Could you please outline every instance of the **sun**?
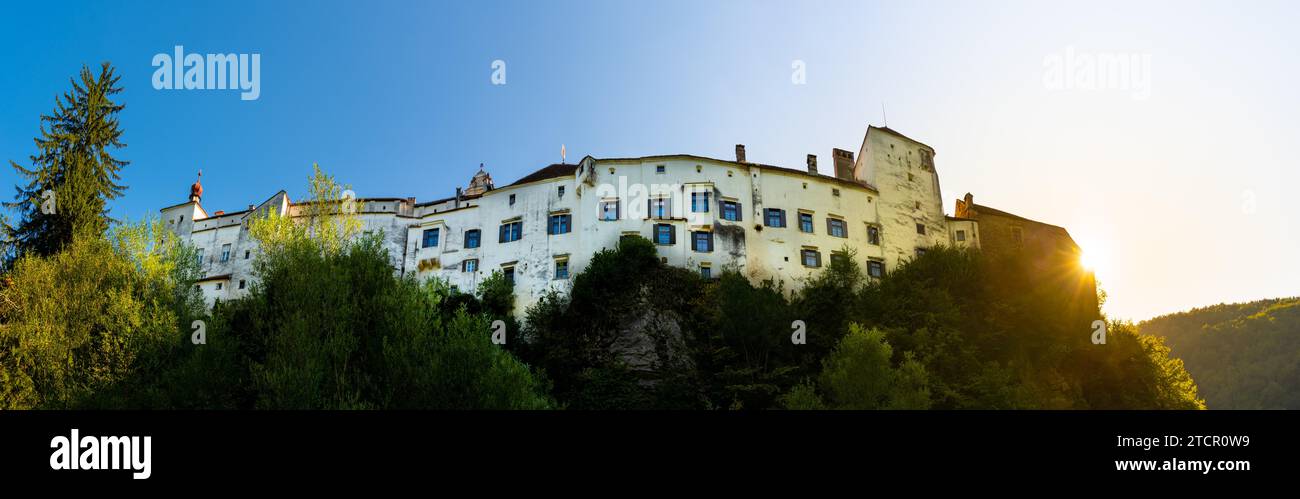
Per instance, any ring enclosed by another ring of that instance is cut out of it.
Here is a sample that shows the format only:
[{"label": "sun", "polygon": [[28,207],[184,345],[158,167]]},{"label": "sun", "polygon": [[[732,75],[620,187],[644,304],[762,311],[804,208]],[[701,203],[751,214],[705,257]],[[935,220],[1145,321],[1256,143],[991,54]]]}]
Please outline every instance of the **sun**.
[{"label": "sun", "polygon": [[1079,258],[1079,263],[1081,267],[1095,273],[1109,269],[1109,248],[1101,241],[1094,240],[1086,241],[1080,245],[1081,251]]}]

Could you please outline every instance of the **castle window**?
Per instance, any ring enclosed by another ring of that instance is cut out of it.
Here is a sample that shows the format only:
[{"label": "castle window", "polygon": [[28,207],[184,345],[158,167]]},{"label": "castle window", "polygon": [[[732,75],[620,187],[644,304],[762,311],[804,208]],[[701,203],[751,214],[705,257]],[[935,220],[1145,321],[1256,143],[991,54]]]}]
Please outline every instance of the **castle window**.
[{"label": "castle window", "polygon": [[227,243],[222,246],[221,262],[226,262],[229,260],[231,251],[231,244]]},{"label": "castle window", "polygon": [[843,219],[831,218],[827,218],[828,232],[831,236],[843,238],[847,238],[847,230],[845,221]]},{"label": "castle window", "polygon": [[476,229],[472,229],[465,232],[465,239],[464,248],[478,248],[480,245],[480,230]]},{"label": "castle window", "polygon": [[918,223],[917,222],[916,227],[917,234],[921,235],[925,235],[926,233],[926,228],[923,223]]},{"label": "castle window", "polygon": [[706,264],[701,264],[700,269],[700,275],[702,279],[711,279],[712,277],[711,266]]},{"label": "castle window", "polygon": [[522,221],[512,221],[514,222],[504,223],[500,226],[499,237],[499,242],[504,243],[516,241],[520,239],[522,235]]},{"label": "castle window", "polygon": [[662,198],[654,198],[649,200],[649,213],[651,218],[666,219],[671,217],[671,211],[669,202],[669,198],[660,197]]},{"label": "castle window", "polygon": [[568,233],[571,231],[571,215],[567,214],[559,214],[557,215],[551,215],[549,220],[548,233],[554,235]]},{"label": "castle window", "polygon": [[876,278],[881,278],[884,274],[884,262],[877,260],[868,260],[867,273],[869,277]]},{"label": "castle window", "polygon": [[563,197],[565,193],[565,186],[562,185],[557,188],[558,197]]},{"label": "castle window", "polygon": [[515,204],[516,200],[516,195],[514,194],[510,194],[509,199],[509,203],[512,207]]},{"label": "castle window", "polygon": [[693,250],[697,252],[713,252],[713,243],[712,232],[708,231],[693,231],[692,236]]},{"label": "castle window", "polygon": [[502,270],[505,281],[510,285],[513,286],[515,282],[515,270],[514,266],[505,266]]},{"label": "castle window", "polygon": [[463,261],[462,260],[461,269],[464,272],[476,272],[478,269],[478,259],[468,259]]},{"label": "castle window", "polygon": [[200,265],[204,264],[203,263],[204,252],[204,248],[199,248],[198,247],[196,257],[197,255],[197,263]]},{"label": "castle window", "polygon": [[800,231],[807,233],[813,233],[814,231],[813,215],[810,213],[804,213],[802,212],[798,214]]},{"label": "castle window", "polygon": [[722,219],[730,221],[741,221],[742,218],[741,213],[741,206],[739,202],[723,200],[721,204]]},{"label": "castle window", "polygon": [[691,211],[695,213],[705,213],[709,212],[709,192],[691,192]]},{"label": "castle window", "polygon": [[666,166],[664,165],[657,165],[656,168],[656,172],[657,174],[661,174],[666,173]]},{"label": "castle window", "polygon": [[848,254],[843,251],[837,250],[831,252],[830,257],[832,265],[838,264],[842,265],[848,261]]},{"label": "castle window", "polygon": [[560,280],[569,278],[569,267],[567,258],[563,258],[561,259],[556,259],[555,264],[555,274],[554,279]]},{"label": "castle window", "polygon": [[832,192],[833,196],[838,197],[841,195],[839,189],[832,189]]},{"label": "castle window", "polygon": [[222,290],[223,288],[223,283],[221,282],[217,282],[216,285],[216,290]]},{"label": "castle window", "polygon": [[246,281],[244,280],[240,280],[238,289],[242,289],[241,290],[246,288]]},{"label": "castle window", "polygon": [[914,203],[915,209],[921,209],[922,205],[920,201],[917,201]]},{"label": "castle window", "polygon": [[654,227],[655,243],[659,245],[671,245],[675,244],[675,228],[670,224],[656,224]]},{"label": "castle window", "polygon": [[867,230],[867,239],[869,244],[876,245],[880,245],[880,227],[873,225],[868,225]]},{"label": "castle window", "polygon": [[431,228],[423,231],[422,243],[422,247],[426,248],[435,247],[438,245],[439,239],[439,228]]},{"label": "castle window", "polygon": [[765,224],[770,227],[786,227],[786,222],[785,211],[780,209],[772,208],[765,209]]},{"label": "castle window", "polygon": [[619,201],[616,199],[613,200],[605,201],[600,202],[600,219],[603,221],[615,221],[619,219]]},{"label": "castle window", "polygon": [[247,250],[245,252],[244,258],[245,260],[249,259],[251,255],[251,251]]},{"label": "castle window", "polygon": [[966,234],[964,230],[957,230],[955,235],[956,237],[956,241],[957,241],[961,242],[966,240]]},{"label": "castle window", "polygon": [[820,253],[814,249],[803,249],[801,252],[801,259],[803,266],[811,268],[816,268],[821,266],[821,262]]},{"label": "castle window", "polygon": [[913,173],[908,173],[908,180],[910,181],[914,181],[915,178]]}]

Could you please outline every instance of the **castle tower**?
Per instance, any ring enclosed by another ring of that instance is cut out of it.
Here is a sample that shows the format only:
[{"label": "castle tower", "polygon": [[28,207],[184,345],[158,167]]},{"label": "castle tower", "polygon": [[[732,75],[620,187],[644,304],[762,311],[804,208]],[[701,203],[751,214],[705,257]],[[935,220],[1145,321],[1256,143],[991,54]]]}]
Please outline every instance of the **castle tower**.
[{"label": "castle tower", "polygon": [[494,185],[491,176],[485,172],[481,162],[479,170],[472,178],[468,187],[463,193],[467,196],[477,196],[493,189]]}]

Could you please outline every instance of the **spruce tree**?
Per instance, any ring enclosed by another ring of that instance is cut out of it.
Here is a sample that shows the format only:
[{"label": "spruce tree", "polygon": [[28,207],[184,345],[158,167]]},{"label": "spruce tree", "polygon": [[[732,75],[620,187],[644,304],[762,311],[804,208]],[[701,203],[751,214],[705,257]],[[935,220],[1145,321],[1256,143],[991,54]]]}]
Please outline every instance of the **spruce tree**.
[{"label": "spruce tree", "polygon": [[18,225],[11,225],[7,218],[1,219],[6,239],[5,264],[24,254],[50,255],[59,251],[79,235],[100,236],[112,222],[108,215],[107,202],[120,196],[126,188],[120,184],[120,170],[129,163],[114,157],[115,150],[124,147],[117,114],[125,107],[112,99],[123,90],[118,84],[120,78],[109,63],[104,62],[97,77],[88,67],[83,66],[78,77],[70,79],[72,89],[57,98],[53,114],[41,116],[40,135],[34,139],[38,152],[30,157],[30,168],[10,160],[14,169],[28,182],[26,186],[16,186],[15,201],[3,203],[7,208],[16,209],[19,217]]}]

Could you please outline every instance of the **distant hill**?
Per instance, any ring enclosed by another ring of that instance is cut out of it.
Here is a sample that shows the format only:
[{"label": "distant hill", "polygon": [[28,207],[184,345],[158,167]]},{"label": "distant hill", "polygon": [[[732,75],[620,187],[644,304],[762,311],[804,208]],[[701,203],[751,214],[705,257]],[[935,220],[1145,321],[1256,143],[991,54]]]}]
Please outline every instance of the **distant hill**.
[{"label": "distant hill", "polygon": [[1300,298],[1283,298],[1236,304],[1216,305],[1154,318],[1139,325],[1141,333],[1164,337],[1172,350],[1171,355],[1182,359],[1188,372],[1192,375],[1209,409],[1300,409]]}]

